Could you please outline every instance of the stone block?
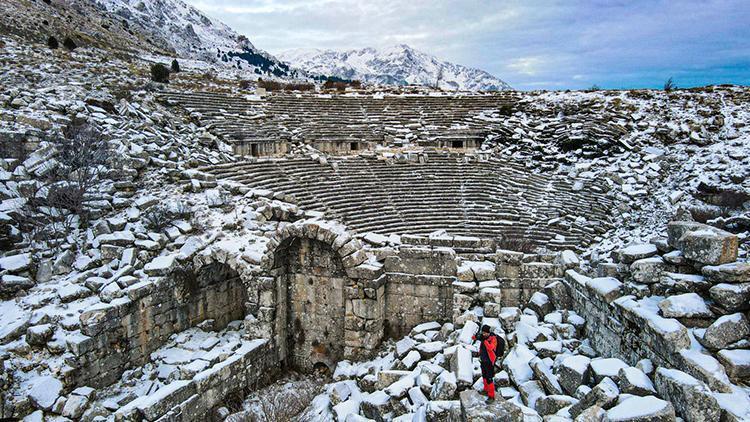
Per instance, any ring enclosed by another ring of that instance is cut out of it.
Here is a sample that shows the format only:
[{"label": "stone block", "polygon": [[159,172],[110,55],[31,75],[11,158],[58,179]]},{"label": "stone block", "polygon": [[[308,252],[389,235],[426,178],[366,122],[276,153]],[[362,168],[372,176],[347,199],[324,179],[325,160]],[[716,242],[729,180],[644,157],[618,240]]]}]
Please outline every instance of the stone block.
[{"label": "stone block", "polygon": [[676,409],[678,414],[688,422],[701,421],[716,421],[720,420],[722,412],[710,389],[702,382],[687,374],[678,370],[663,368],[658,368],[655,375],[655,386],[661,397],[672,403]]}]

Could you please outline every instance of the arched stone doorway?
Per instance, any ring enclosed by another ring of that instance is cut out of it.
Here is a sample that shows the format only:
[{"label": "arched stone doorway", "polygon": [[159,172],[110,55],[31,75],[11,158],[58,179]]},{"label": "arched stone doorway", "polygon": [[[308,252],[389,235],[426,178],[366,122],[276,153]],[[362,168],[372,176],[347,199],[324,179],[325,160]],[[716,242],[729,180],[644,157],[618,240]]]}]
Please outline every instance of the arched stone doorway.
[{"label": "arched stone doorway", "polygon": [[274,260],[277,264],[275,277],[281,306],[277,315],[277,328],[285,347],[287,363],[299,369],[309,371],[321,363],[331,368],[344,357],[345,333],[345,288],[353,282],[347,276],[341,259],[329,244],[315,239],[293,237],[285,240],[277,247]]}]

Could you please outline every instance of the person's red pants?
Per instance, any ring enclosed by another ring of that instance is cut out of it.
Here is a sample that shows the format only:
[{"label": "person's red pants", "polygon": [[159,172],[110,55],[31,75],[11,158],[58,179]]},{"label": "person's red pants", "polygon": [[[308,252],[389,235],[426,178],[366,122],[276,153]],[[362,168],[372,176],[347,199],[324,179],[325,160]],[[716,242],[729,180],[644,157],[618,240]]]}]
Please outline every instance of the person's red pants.
[{"label": "person's red pants", "polygon": [[494,399],[495,397],[495,388],[494,383],[490,380],[483,378],[484,390],[487,394],[489,398]]}]

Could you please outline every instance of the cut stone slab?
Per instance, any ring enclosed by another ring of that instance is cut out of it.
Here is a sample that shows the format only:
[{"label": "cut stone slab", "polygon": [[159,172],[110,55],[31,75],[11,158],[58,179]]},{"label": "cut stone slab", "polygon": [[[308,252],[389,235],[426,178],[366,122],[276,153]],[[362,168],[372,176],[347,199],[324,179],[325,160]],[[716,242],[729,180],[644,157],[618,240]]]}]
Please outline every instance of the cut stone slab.
[{"label": "cut stone slab", "polygon": [[729,345],[740,340],[750,337],[750,325],[746,317],[741,313],[734,313],[736,314],[726,315],[719,318],[707,328],[704,334],[702,343],[707,347],[713,349],[724,349]]},{"label": "cut stone slab", "polygon": [[587,384],[590,378],[590,367],[591,359],[585,356],[578,355],[568,357],[563,360],[558,368],[558,380],[564,391],[569,395],[574,396],[577,389],[580,385]]},{"label": "cut stone slab", "polygon": [[456,392],[457,388],[457,381],[454,373],[450,371],[443,371],[437,376],[429,397],[433,400],[448,400],[452,399]]},{"label": "cut stone slab", "polygon": [[407,336],[396,342],[396,353],[398,358],[402,358],[404,356],[416,346],[416,342],[412,338]]},{"label": "cut stone slab", "polygon": [[695,293],[686,293],[679,295],[671,296],[661,301],[658,305],[664,317],[669,318],[713,318],[714,315],[705,302],[702,297]]},{"label": "cut stone slab", "polygon": [[63,385],[61,381],[51,376],[41,376],[31,380],[31,387],[27,394],[29,400],[35,408],[47,411],[50,410],[62,393]]},{"label": "cut stone slab", "polygon": [[704,276],[712,283],[739,283],[750,282],[750,263],[746,262],[733,262],[715,266],[704,266],[701,270]]},{"label": "cut stone slab", "polygon": [[660,396],[672,403],[680,416],[689,422],[698,421],[719,421],[722,412],[710,389],[702,382],[682,371],[660,367],[655,373],[655,386]]},{"label": "cut stone slab", "polygon": [[729,312],[735,312],[750,309],[750,282],[748,283],[735,283],[737,284],[723,283],[717,284],[710,288],[709,291],[711,298],[714,302]]},{"label": "cut stone slab", "polygon": [[590,363],[591,369],[596,383],[600,382],[605,378],[610,378],[616,382],[619,380],[619,374],[621,369],[628,368],[628,365],[622,360],[615,358],[603,358],[599,359],[592,359]]},{"label": "cut stone slab", "polygon": [[717,355],[719,360],[724,366],[729,377],[735,382],[739,383],[750,379],[750,350],[746,349],[738,349],[734,350],[720,350]]},{"label": "cut stone slab", "polygon": [[384,415],[390,411],[390,396],[382,391],[377,391],[370,394],[365,397],[360,404],[363,416],[378,421],[382,421]]},{"label": "cut stone slab", "polygon": [[639,283],[650,284],[657,283],[664,272],[666,271],[667,265],[661,257],[654,257],[641,259],[634,262],[630,265],[630,269],[633,280]]},{"label": "cut stone slab", "polygon": [[617,401],[619,394],[619,390],[616,384],[609,378],[605,378],[581,398],[579,402],[574,405],[570,408],[569,412],[572,417],[576,417],[586,409],[592,406],[598,406],[607,409],[614,406]]},{"label": "cut stone slab", "polygon": [[539,398],[536,402],[536,406],[535,408],[541,416],[552,415],[556,413],[561,409],[575,404],[579,401],[571,396],[563,395],[550,395]]},{"label": "cut stone slab", "polygon": [[144,270],[148,275],[153,276],[163,276],[169,274],[174,267],[175,263],[175,255],[167,255],[165,256],[160,256],[155,258],[150,262],[144,266]]},{"label": "cut stone slab", "polygon": [[641,397],[635,396],[624,400],[622,403],[608,410],[606,416],[610,422],[671,422],[675,420],[675,410],[671,403],[652,396]]},{"label": "cut stone slab", "polygon": [[736,261],[739,241],[736,235],[714,227],[706,225],[701,225],[694,229],[685,231],[676,243],[678,247],[686,258],[707,265],[719,265]]},{"label": "cut stone slab", "polygon": [[631,264],[636,261],[642,259],[652,257],[658,253],[657,247],[654,245],[649,243],[647,244],[638,244],[629,246],[618,251],[618,255],[620,259],[620,261],[626,264]]},{"label": "cut stone slab", "polygon": [[524,420],[523,413],[519,407],[514,405],[499,397],[493,401],[489,401],[477,392],[470,389],[464,391],[460,394],[461,420],[468,422],[502,421],[513,422],[520,422]]},{"label": "cut stone slab", "polygon": [[619,377],[619,387],[622,394],[630,394],[640,396],[646,396],[657,393],[656,392],[654,385],[645,373],[639,369],[634,367],[620,368]]},{"label": "cut stone slab", "polygon": [[32,256],[30,252],[22,254],[0,257],[0,269],[14,273],[20,272],[29,269],[32,263]]}]

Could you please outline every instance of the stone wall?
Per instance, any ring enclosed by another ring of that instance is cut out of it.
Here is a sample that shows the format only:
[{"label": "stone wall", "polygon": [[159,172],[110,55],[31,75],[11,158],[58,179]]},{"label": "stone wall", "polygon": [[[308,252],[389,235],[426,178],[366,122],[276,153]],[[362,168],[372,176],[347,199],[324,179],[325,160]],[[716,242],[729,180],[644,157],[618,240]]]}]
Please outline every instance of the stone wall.
[{"label": "stone wall", "polygon": [[232,149],[234,154],[241,156],[267,157],[282,156],[288,152],[288,145],[287,141],[267,142],[256,142],[237,140],[231,142]]},{"label": "stone wall", "polygon": [[196,271],[188,270],[178,270],[165,277],[156,278],[136,284],[126,289],[126,295],[107,304],[101,304],[87,310],[80,317],[81,333],[68,339],[68,347],[76,357],[70,364],[76,370],[71,373],[73,384],[99,387],[111,384],[118,379],[125,369],[147,363],[151,353],[165,343],[169,336],[194,326],[206,320],[213,320],[214,329],[224,328],[230,321],[243,319],[245,313],[246,289],[234,271],[221,264],[212,264]]},{"label": "stone wall", "polygon": [[226,397],[233,393],[238,393],[244,397],[247,393],[260,387],[272,380],[278,374],[280,367],[273,349],[273,344],[267,340],[253,340],[244,342],[228,359],[196,374],[191,380],[174,381],[151,394],[139,397],[118,410],[115,415],[115,420],[120,421],[165,420],[178,422],[183,421],[210,420],[214,408],[221,404]]}]

